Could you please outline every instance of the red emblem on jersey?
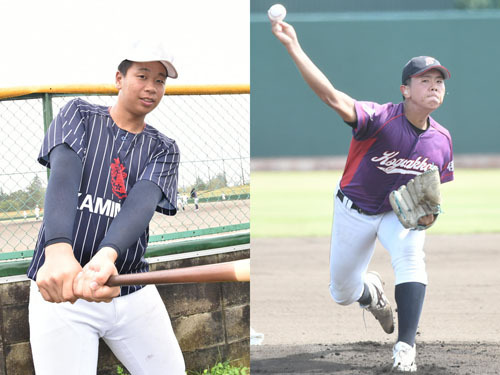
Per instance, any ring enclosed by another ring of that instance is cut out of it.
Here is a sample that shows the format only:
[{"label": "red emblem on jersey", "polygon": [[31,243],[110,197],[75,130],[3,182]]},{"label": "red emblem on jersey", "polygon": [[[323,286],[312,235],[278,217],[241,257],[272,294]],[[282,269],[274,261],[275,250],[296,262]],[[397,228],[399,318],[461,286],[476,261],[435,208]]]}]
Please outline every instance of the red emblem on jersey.
[{"label": "red emblem on jersey", "polygon": [[117,157],[111,165],[111,184],[113,193],[120,199],[127,197],[127,194],[125,184],[125,178],[127,177],[127,173],[125,171],[125,167],[119,162],[121,161]]}]

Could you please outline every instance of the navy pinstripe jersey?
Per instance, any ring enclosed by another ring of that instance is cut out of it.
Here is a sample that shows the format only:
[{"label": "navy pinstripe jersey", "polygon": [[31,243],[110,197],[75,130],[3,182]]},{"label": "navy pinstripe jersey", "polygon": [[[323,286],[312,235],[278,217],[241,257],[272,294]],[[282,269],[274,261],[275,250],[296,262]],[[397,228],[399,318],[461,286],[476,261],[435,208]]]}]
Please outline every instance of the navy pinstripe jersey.
[{"label": "navy pinstripe jersey", "polygon": [[[163,197],[155,211],[168,215],[175,215],[176,211],[178,172],[180,154],[176,143],[148,124],[141,133],[133,134],[119,128],[111,117],[108,107],[90,104],[79,98],[68,102],[52,122],[45,136],[38,159],[41,164],[50,168],[49,153],[57,145],[65,143],[71,147],[82,160],[83,168],[79,190],[78,207],[73,230],[73,250],[76,258],[83,267],[96,252],[114,218],[118,214],[127,194],[138,180],[148,180],[157,184],[163,192]],[[115,262],[119,274],[145,272],[149,269],[144,257],[147,246],[149,232],[147,227],[136,243],[123,252]],[[45,227],[43,222],[39,232],[35,252],[28,271],[28,277],[35,280],[38,269],[43,265],[44,259]],[[141,288],[140,286],[121,287],[121,295],[129,294]]]}]

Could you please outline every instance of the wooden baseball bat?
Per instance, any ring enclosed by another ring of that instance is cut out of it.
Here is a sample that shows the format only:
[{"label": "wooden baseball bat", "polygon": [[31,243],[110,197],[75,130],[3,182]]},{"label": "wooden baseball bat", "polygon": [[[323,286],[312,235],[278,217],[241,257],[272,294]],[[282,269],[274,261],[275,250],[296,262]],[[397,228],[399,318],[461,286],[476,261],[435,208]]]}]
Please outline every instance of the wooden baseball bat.
[{"label": "wooden baseball bat", "polygon": [[181,283],[227,282],[232,281],[250,281],[250,259],[246,259],[236,261],[198,266],[166,270],[148,272],[133,274],[115,275],[110,277],[106,283],[107,286],[141,285],[154,284]]}]

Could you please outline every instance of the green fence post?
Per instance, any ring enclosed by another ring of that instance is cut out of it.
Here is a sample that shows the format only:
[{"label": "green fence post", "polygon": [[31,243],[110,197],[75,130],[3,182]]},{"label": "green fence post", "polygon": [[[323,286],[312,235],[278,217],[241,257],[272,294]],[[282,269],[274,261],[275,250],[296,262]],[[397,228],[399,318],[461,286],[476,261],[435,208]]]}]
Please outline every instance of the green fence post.
[{"label": "green fence post", "polygon": [[[45,93],[42,98],[43,109],[44,129],[44,134],[46,133],[51,123],[53,118],[52,97],[49,93]],[[51,169],[47,168],[47,181],[50,175],[50,170]]]}]

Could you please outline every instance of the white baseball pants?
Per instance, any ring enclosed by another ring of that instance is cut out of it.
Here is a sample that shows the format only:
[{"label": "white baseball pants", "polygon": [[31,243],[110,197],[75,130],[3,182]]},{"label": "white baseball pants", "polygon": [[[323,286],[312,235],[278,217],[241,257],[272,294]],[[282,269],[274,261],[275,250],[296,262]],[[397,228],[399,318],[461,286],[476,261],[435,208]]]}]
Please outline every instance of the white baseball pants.
[{"label": "white baseball pants", "polygon": [[410,282],[418,282],[427,285],[427,277],[424,260],[425,256],[423,249],[425,237],[425,231],[412,231],[404,228],[393,211],[373,216],[362,214],[350,208],[351,202],[345,197],[343,204],[335,194],[334,215],[331,240],[330,261],[330,294],[336,302],[345,306],[357,301],[361,297],[364,287],[364,278],[374,251],[377,238],[389,252],[393,269],[395,274],[395,285]]},{"label": "white baseball pants", "polygon": [[109,303],[93,303],[78,299],[73,305],[68,302],[58,304],[45,301],[38,290],[36,283],[31,282],[29,309],[30,339],[36,375],[95,375],[97,370],[98,348],[98,341],[101,336],[113,352],[132,375],[168,374],[173,375],[185,375],[185,367],[182,353],[173,331],[168,313],[155,286],[149,285],[129,295],[115,298]]}]

